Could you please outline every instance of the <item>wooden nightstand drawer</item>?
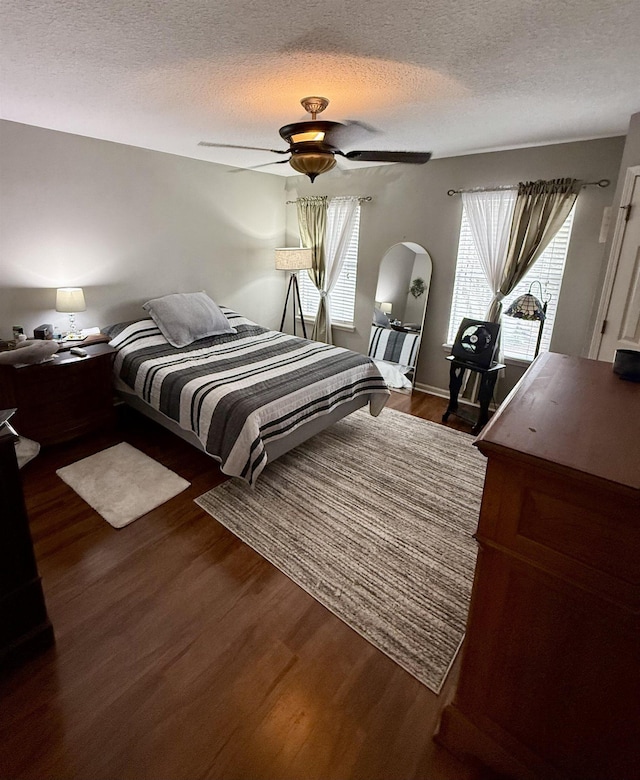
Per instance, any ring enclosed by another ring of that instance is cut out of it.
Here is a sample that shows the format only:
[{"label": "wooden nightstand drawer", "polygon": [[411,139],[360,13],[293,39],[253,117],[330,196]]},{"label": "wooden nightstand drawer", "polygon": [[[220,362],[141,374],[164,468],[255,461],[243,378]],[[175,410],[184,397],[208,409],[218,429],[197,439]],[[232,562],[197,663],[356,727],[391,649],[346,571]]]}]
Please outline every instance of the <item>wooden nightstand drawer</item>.
[{"label": "wooden nightstand drawer", "polygon": [[88,357],[80,358],[62,351],[51,362],[20,368],[5,366],[0,374],[0,406],[15,406],[18,410],[14,418],[16,430],[22,435],[46,445],[68,441],[114,421],[112,379],[112,363],[115,352],[108,344],[101,343],[85,347]]}]

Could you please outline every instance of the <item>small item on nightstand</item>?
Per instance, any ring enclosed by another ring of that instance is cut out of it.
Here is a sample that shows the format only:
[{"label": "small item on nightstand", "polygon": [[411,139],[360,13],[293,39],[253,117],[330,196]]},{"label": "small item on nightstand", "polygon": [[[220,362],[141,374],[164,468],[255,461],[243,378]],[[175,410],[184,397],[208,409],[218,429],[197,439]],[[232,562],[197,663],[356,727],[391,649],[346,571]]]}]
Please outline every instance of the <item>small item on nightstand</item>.
[{"label": "small item on nightstand", "polygon": [[34,329],[34,339],[38,339],[49,340],[53,338],[53,325],[49,324],[44,324],[39,326]]},{"label": "small item on nightstand", "polygon": [[68,333],[63,340],[68,342],[75,341],[84,341],[89,338],[100,335],[100,329],[97,327],[91,327],[89,328],[83,329],[79,332],[75,333]]},{"label": "small item on nightstand", "polygon": [[613,366],[613,371],[623,379],[631,381],[640,382],[640,351],[625,349],[616,350]]},{"label": "small item on nightstand", "polygon": [[80,347],[72,347],[69,351],[71,352],[69,353],[82,357],[86,357],[88,353],[87,352],[86,350]]}]

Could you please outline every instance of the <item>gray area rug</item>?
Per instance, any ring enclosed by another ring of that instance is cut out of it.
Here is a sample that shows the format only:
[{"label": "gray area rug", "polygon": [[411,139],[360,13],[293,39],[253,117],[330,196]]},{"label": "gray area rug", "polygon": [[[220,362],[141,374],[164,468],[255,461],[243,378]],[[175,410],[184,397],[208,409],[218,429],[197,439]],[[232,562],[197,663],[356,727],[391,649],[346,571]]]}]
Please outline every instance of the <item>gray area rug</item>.
[{"label": "gray area rug", "polygon": [[115,528],[122,528],[186,489],[190,483],[156,461],[130,445],[123,442],[60,469],[56,473],[97,512]]},{"label": "gray area rug", "polygon": [[253,490],[238,480],[228,481],[197,498],[195,502],[383,652],[438,694],[463,638],[477,552],[472,535],[477,528],[486,459],[472,446],[472,436],[386,408],[377,419],[360,410],[267,466]]}]

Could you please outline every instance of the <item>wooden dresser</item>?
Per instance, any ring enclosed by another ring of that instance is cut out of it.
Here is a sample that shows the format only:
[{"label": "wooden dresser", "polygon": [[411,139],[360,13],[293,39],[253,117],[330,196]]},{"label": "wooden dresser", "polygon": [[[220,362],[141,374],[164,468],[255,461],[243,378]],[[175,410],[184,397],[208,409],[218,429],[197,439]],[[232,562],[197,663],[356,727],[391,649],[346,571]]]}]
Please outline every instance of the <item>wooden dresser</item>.
[{"label": "wooden dresser", "polygon": [[444,710],[437,741],[459,757],[471,758],[509,777],[631,780],[640,776],[640,384],[620,380],[610,364],[551,353],[539,356],[475,442],[489,460],[477,536],[479,552],[458,686],[452,703]]},{"label": "wooden dresser", "polygon": [[37,569],[14,445],[16,437],[4,427],[0,429],[0,666],[21,659],[27,652],[50,645],[53,641],[53,630],[48,617],[40,580]]}]

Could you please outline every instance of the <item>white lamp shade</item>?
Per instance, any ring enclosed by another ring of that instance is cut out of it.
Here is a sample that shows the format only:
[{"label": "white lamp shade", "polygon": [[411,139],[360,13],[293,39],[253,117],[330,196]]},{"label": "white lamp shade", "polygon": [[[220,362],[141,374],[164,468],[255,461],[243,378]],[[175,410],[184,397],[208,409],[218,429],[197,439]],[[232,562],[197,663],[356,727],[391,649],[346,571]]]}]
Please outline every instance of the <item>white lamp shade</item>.
[{"label": "white lamp shade", "polygon": [[382,302],[380,305],[380,310],[386,314],[390,314],[392,310],[392,303],[390,302]]},{"label": "white lamp shade", "polygon": [[313,267],[312,260],[312,250],[309,248],[277,248],[275,251],[275,268],[278,270],[288,270],[292,271],[297,270],[310,269]]},{"label": "white lamp shade", "polygon": [[66,313],[72,313],[81,312],[86,310],[86,306],[83,289],[79,287],[69,287],[67,288],[58,288],[56,298],[56,311]]}]

